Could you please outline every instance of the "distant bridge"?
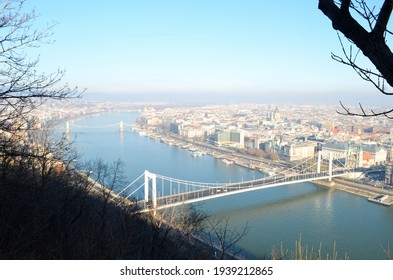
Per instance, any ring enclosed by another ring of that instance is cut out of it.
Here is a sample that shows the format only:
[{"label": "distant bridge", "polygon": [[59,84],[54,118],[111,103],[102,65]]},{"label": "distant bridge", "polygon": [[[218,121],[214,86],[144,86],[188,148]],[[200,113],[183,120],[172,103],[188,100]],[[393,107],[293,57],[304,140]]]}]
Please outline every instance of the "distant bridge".
[{"label": "distant bridge", "polygon": [[146,171],[117,194],[113,199],[117,203],[122,203],[123,199],[118,199],[121,197],[137,203],[140,207],[140,212],[146,212],[152,210],[158,210],[181,205],[198,202],[210,199],[268,188],[270,188],[299,183],[326,179],[330,180],[334,177],[338,177],[347,175],[352,172],[344,167],[343,163],[333,157],[331,153],[323,155],[320,151],[313,157],[306,160],[293,167],[271,176],[259,179],[248,181],[232,183],[206,183],[183,180],[165,176]]},{"label": "distant bridge", "polygon": [[66,128],[65,127],[66,133],[69,133],[71,128],[72,127],[88,129],[95,129],[104,128],[115,127],[119,127],[119,131],[122,132],[124,132],[125,127],[132,127],[132,124],[128,124],[122,121],[118,122],[120,123],[116,123],[105,125],[92,126],[84,125],[73,124],[69,122],[65,122]]}]

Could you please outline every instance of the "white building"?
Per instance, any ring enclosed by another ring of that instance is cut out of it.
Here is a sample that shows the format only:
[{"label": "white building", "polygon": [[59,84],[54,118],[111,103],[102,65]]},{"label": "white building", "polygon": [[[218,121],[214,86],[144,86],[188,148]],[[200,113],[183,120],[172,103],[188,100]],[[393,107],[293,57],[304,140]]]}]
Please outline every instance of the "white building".
[{"label": "white building", "polygon": [[288,161],[292,161],[299,160],[311,157],[313,157],[315,153],[317,144],[316,142],[308,141],[304,142],[294,143],[291,143],[284,145],[283,154],[284,158]]}]

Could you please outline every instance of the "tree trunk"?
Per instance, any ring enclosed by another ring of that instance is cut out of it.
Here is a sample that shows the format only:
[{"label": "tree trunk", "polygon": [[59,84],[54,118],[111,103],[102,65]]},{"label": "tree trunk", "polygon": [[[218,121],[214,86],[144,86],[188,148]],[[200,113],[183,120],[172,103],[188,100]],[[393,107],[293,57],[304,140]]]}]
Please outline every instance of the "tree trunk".
[{"label": "tree trunk", "polygon": [[[332,21],[333,28],[341,32],[361,50],[365,56],[369,58],[370,60],[385,79],[389,85],[393,87],[393,54],[392,52],[386,43],[384,36],[386,26],[381,29],[381,25],[376,25],[373,31],[369,32],[362,27],[350,14],[349,10],[349,6],[342,5],[341,9],[335,4],[333,0],[319,0],[318,8]],[[386,0],[379,16],[384,15],[389,17],[392,9],[393,0]],[[387,9],[384,13],[383,9]]]}]

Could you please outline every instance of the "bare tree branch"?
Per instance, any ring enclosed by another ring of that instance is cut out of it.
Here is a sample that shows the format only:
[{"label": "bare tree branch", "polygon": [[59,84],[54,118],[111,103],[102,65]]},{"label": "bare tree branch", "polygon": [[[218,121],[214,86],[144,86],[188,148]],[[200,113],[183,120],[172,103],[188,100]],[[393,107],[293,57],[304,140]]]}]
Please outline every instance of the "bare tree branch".
[{"label": "bare tree branch", "polygon": [[345,60],[341,57],[332,53],[331,55],[332,59],[347,66],[351,66],[360,77],[366,81],[371,83],[381,92],[386,95],[393,95],[393,91],[388,91],[384,82],[385,80],[383,76],[379,73],[377,73],[369,69],[365,69],[360,67],[356,62],[357,54],[358,56],[359,51],[353,56],[352,50],[352,46],[350,46],[350,50],[349,55],[345,48],[339,33],[337,33],[343,53],[345,57]]},{"label": "bare tree branch", "polygon": [[[376,18],[380,23],[374,29],[376,33],[374,34],[369,32],[348,13],[344,12],[337,6],[333,0],[319,0],[318,8],[331,20],[333,28],[343,33],[345,37],[358,47],[363,53],[375,66],[382,76],[390,86],[393,86],[393,54],[386,43],[384,36],[374,36],[381,33],[380,28],[384,27],[383,29],[383,33],[386,31],[387,17],[391,12],[391,4],[392,0],[385,0],[386,6],[382,9],[380,15]],[[343,8],[348,6],[348,1],[340,1]],[[371,20],[372,16],[369,14],[365,14],[364,17]],[[363,6],[363,10],[370,9],[366,6]],[[350,7],[354,7],[352,4]]]},{"label": "bare tree branch", "polygon": [[366,117],[370,117],[383,116],[389,119],[393,119],[393,109],[386,110],[379,112],[374,111],[376,110],[369,109],[370,113],[366,112],[366,111],[362,105],[362,104],[359,103],[359,107],[361,111],[360,113],[353,112],[340,101],[340,104],[342,108],[344,111],[343,112],[339,111],[335,111],[339,114],[342,115],[353,116]]},{"label": "bare tree branch", "polygon": [[392,12],[393,6],[393,0],[385,0],[382,7],[377,20],[376,24],[372,33],[374,35],[377,37],[383,38],[384,36],[385,30],[386,32],[388,22]]},{"label": "bare tree branch", "polygon": [[[386,95],[393,95],[393,54],[387,44],[386,35],[392,35],[393,33],[388,30],[388,23],[392,13],[393,7],[393,0],[385,0],[383,3],[379,13],[375,13],[376,7],[368,5],[366,0],[319,0],[318,8],[331,20],[334,29],[341,32],[347,38],[351,45],[348,50],[345,48],[341,37],[337,31],[339,40],[344,56],[342,57],[332,53],[331,55],[332,59],[338,62],[351,67],[362,79],[372,84],[382,93]],[[337,113],[344,115],[368,117],[377,116],[383,116],[392,120],[392,110],[386,110],[379,112],[372,110],[366,111],[361,104],[359,104],[360,112],[355,114],[340,102],[343,111]],[[360,51],[369,59],[376,69],[374,70],[359,65],[357,59]],[[351,8],[355,13],[355,17],[366,20],[367,25],[365,29],[350,13]],[[358,51],[353,51],[353,45],[357,47]]]},{"label": "bare tree branch", "polygon": [[44,73],[40,74],[37,71],[39,59],[32,59],[28,58],[25,52],[26,48],[32,47],[36,47],[43,43],[50,43],[50,38],[54,24],[50,24],[40,29],[36,29],[34,24],[37,17],[34,10],[26,13],[24,8],[25,0],[9,0],[0,2],[0,115],[2,118],[0,121],[0,130],[11,130],[17,119],[21,122],[28,122],[28,114],[47,100],[52,99],[62,100],[72,98],[79,97],[81,93],[75,88],[70,88],[68,84],[62,82],[65,72],[61,70],[48,74]]}]

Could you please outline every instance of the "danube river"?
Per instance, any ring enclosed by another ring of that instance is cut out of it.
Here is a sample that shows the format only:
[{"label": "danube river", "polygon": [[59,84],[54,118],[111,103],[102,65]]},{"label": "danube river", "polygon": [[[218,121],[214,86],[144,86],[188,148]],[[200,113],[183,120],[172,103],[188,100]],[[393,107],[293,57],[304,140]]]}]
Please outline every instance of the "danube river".
[{"label": "danube river", "polygon": [[[302,245],[317,250],[321,243],[324,254],[333,252],[333,247],[335,242],[339,260],[347,256],[351,259],[388,259],[384,250],[393,239],[393,208],[371,203],[365,198],[340,191],[318,186],[311,183],[297,184],[239,194],[211,200],[198,204],[201,209],[218,218],[229,217],[231,228],[240,230],[248,224],[250,231],[238,244],[247,259],[266,258],[272,251],[273,246],[280,247],[281,242],[286,250],[295,252],[295,244],[301,235]],[[79,120],[71,124],[70,139],[75,139],[76,145],[81,155],[80,161],[100,159],[110,163],[120,159],[125,163],[124,172],[127,181],[131,182],[146,170],[170,177],[202,182],[233,182],[263,177],[259,171],[254,171],[235,165],[227,165],[210,156],[193,157],[189,151],[141,136],[127,128],[120,135],[118,127],[92,128],[120,122],[133,123],[138,113],[111,113]],[[80,125],[91,128],[79,128],[73,125]]]}]

